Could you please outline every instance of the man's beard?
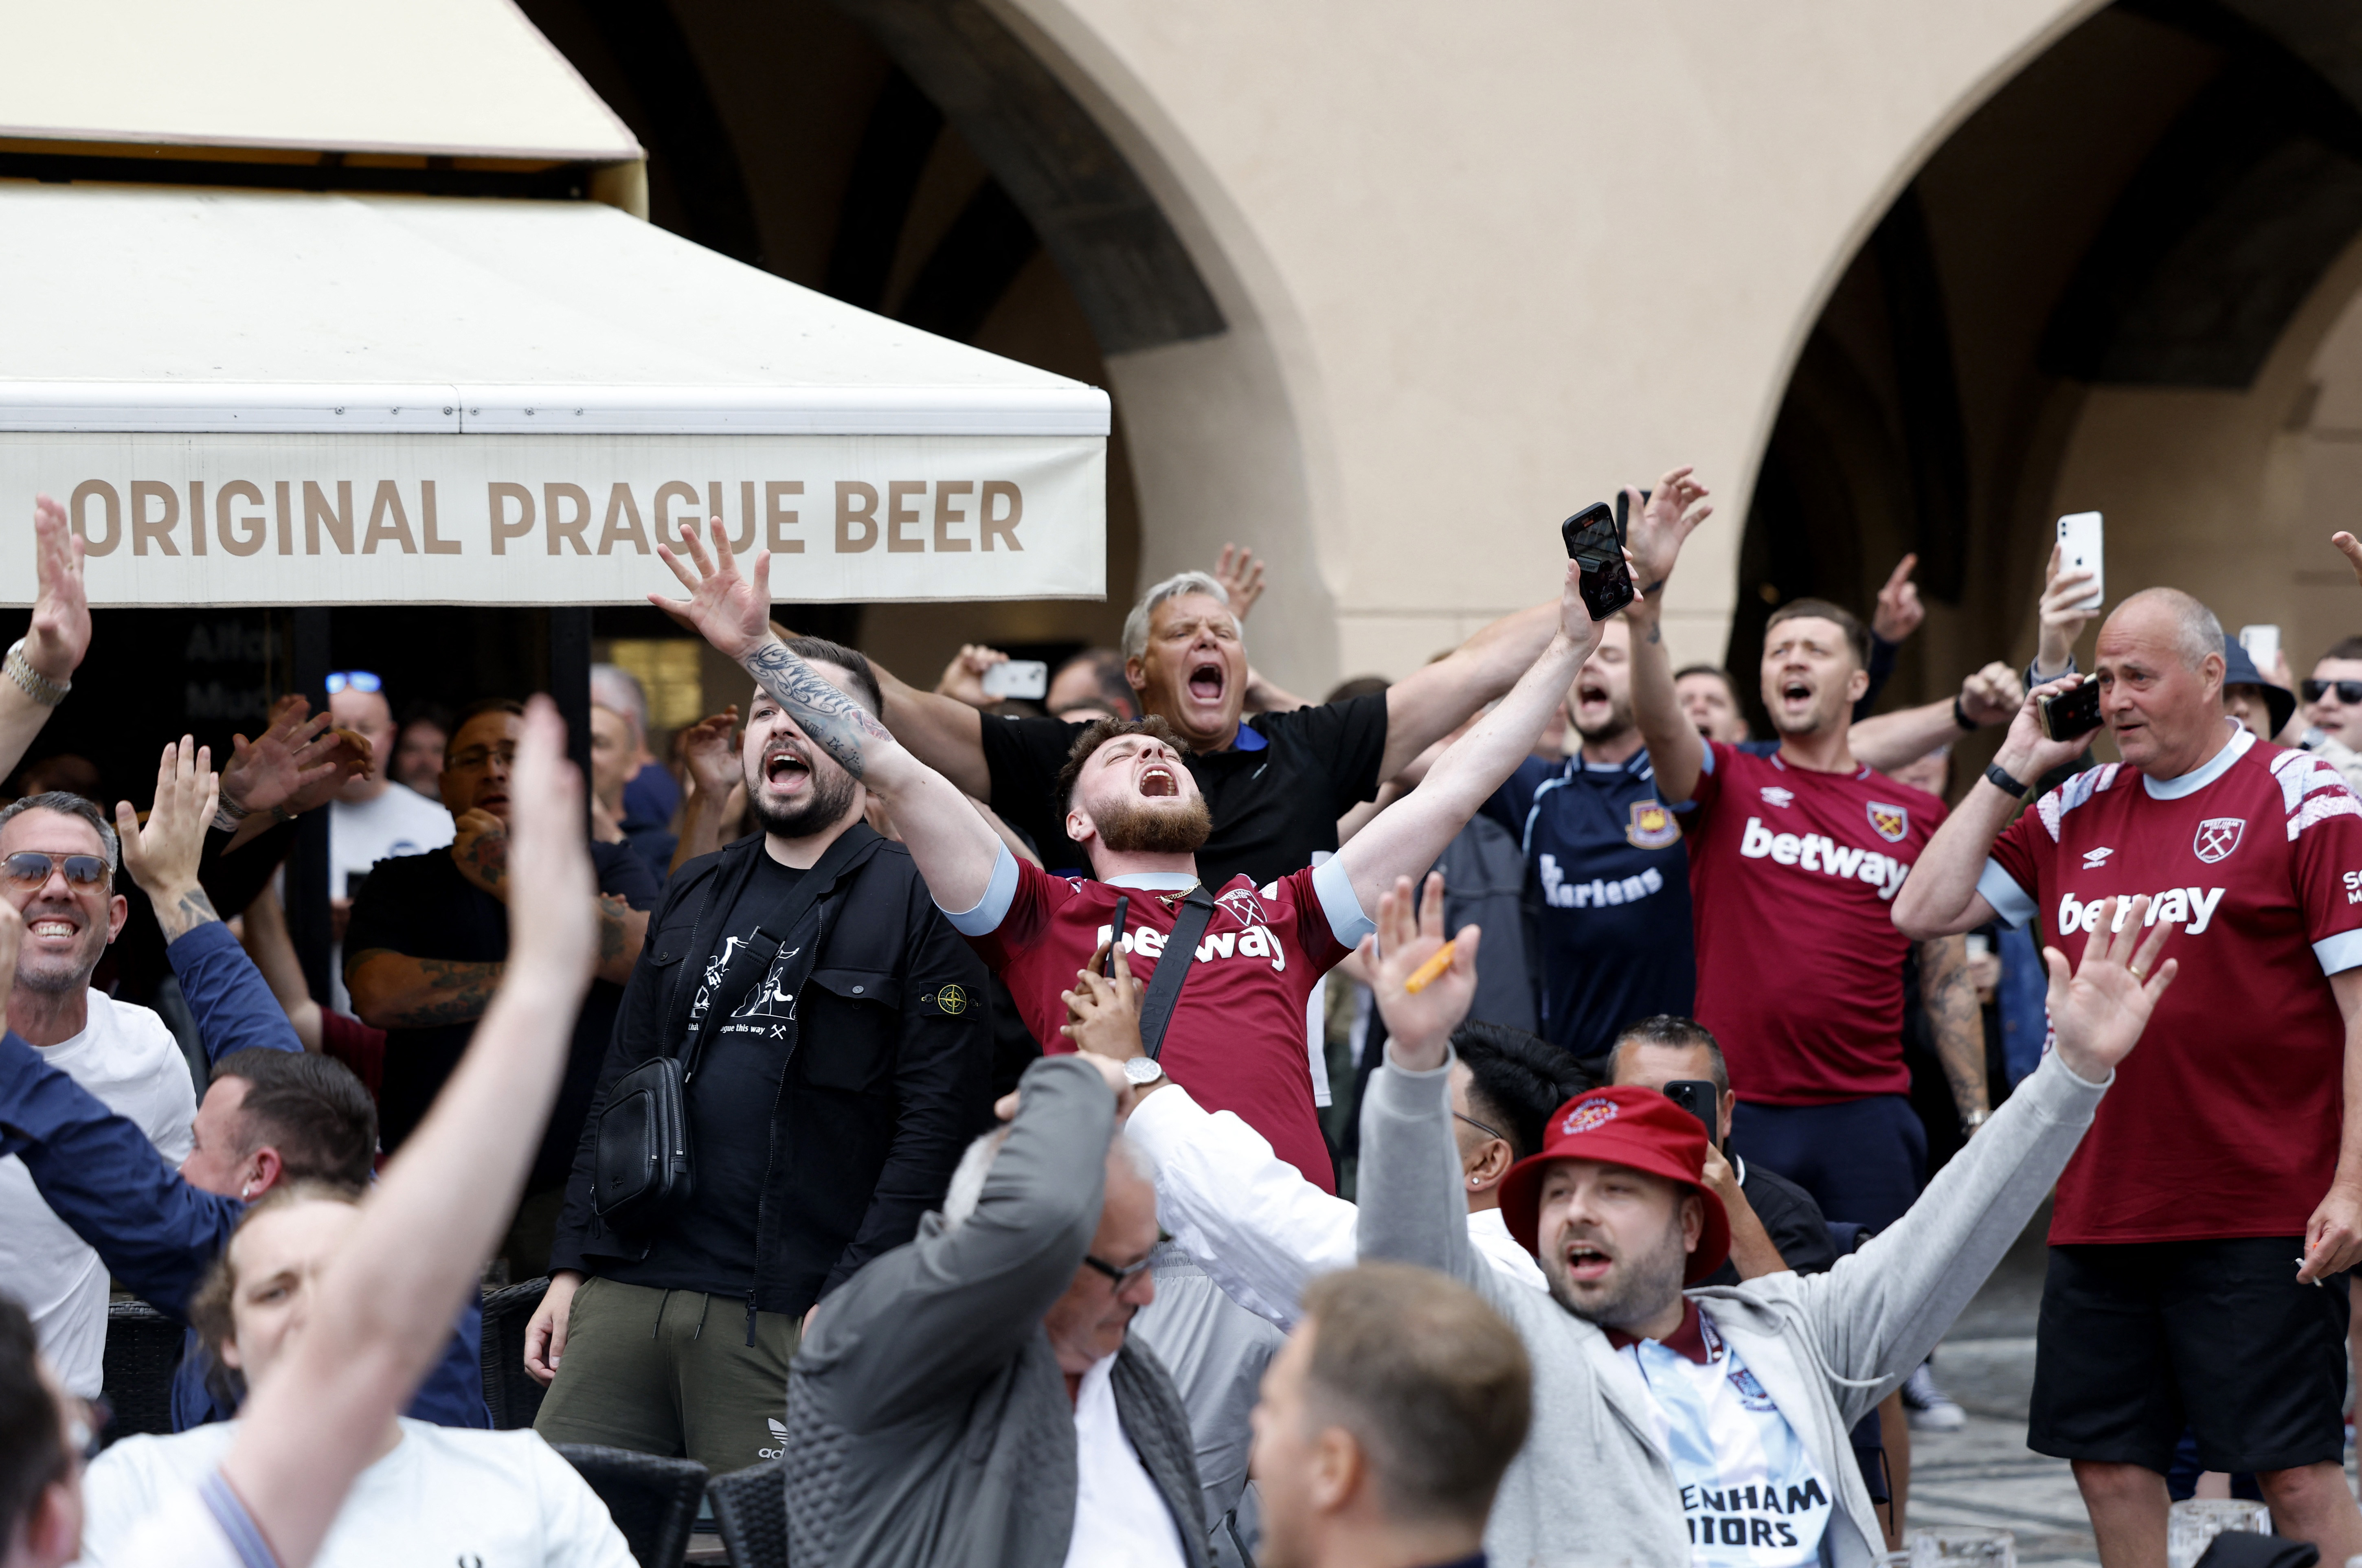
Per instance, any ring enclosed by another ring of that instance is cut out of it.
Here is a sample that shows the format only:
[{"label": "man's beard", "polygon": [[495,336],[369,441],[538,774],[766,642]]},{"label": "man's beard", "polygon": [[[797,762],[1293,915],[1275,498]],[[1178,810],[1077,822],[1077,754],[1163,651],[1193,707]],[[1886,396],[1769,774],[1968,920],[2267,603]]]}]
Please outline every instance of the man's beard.
[{"label": "man's beard", "polygon": [[1202,798],[1196,798],[1180,810],[1149,808],[1129,801],[1111,805],[1098,812],[1095,821],[1100,845],[1112,852],[1134,854],[1170,855],[1195,853],[1210,835],[1210,814]]},{"label": "man's beard", "polygon": [[1587,1302],[1578,1296],[1568,1273],[1562,1248],[1541,1260],[1551,1297],[1571,1314],[1604,1328],[1625,1330],[1654,1320],[1682,1291],[1688,1258],[1683,1238],[1679,1207],[1659,1242],[1644,1253],[1619,1259],[1624,1270],[1620,1284],[1607,1294],[1594,1293]]},{"label": "man's beard", "polygon": [[1619,701],[1611,700],[1609,715],[1606,723],[1596,727],[1587,727],[1577,722],[1575,728],[1583,741],[1594,745],[1623,738],[1636,728],[1636,720],[1629,698]]},{"label": "man's beard", "polygon": [[850,776],[834,770],[825,772],[807,761],[809,788],[802,801],[786,805],[772,804],[762,792],[760,777],[747,779],[746,802],[749,813],[767,834],[789,839],[807,838],[833,825],[852,808],[856,784]]}]

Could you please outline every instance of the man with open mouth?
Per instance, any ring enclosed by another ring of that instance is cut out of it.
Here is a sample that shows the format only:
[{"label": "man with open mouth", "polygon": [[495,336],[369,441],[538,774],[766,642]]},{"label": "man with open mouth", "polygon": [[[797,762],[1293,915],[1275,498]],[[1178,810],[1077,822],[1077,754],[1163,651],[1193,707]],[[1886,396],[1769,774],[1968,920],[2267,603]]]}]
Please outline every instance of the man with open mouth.
[{"label": "man with open mouth", "polygon": [[1847,1444],[1847,1432],[1915,1368],[2009,1249],[2074,1152],[2179,967],[2160,955],[2170,927],[2144,925],[2146,897],[2124,908],[2116,934],[2089,942],[2072,978],[2062,955],[2048,955],[2055,1047],[1981,1132],[1892,1228],[1824,1274],[1772,1273],[1731,1286],[1705,1286],[1730,1246],[1729,1219],[1704,1176],[1705,1127],[1659,1090],[1629,1084],[1579,1094],[1552,1115],[1542,1150],[1512,1168],[1501,1189],[1508,1231],[1534,1252],[1550,1284],[1547,1296],[1508,1279],[1471,1244],[1451,1157],[1451,1037],[1473,996],[1473,931],[1458,933],[1451,963],[1414,994],[1407,980],[1433,973],[1444,942],[1440,878],[1431,878],[1417,912],[1407,878],[1379,900],[1376,943],[1363,953],[1391,1037],[1364,1099],[1359,1254],[1436,1267],[1476,1289],[1518,1330],[1533,1364],[1533,1430],[1497,1493],[1485,1542],[1492,1562],[1624,1561],[1654,1568],[1866,1568],[1884,1553],[1883,1531]]},{"label": "man with open mouth", "polygon": [[[1560,621],[1556,600],[1514,613],[1485,627],[1457,649],[1374,695],[1246,716],[1250,670],[1241,622],[1221,582],[1210,574],[1189,570],[1150,586],[1127,617],[1122,640],[1126,676],[1144,713],[1169,725],[1175,759],[1189,772],[1210,821],[1197,860],[1210,887],[1242,872],[1258,887],[1309,864],[1318,853],[1338,849],[1336,821],[1514,683],[1543,652]],[[1091,862],[1084,845],[1068,837],[1056,781],[1085,726],[1054,718],[988,717],[955,699],[911,688],[880,668],[888,728],[917,758],[986,803],[1033,841],[1046,867],[1058,873],[1087,870]]]}]

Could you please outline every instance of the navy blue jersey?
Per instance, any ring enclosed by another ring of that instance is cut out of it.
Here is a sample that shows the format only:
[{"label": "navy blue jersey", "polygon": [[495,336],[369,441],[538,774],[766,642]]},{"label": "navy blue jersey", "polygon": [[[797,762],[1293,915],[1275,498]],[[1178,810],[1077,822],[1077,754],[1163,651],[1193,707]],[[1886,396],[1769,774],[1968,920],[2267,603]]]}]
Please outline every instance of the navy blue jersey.
[{"label": "navy blue jersey", "polygon": [[1687,860],[1677,816],[1658,799],[1648,755],[1643,749],[1623,765],[1602,767],[1573,757],[1557,765],[1529,757],[1486,803],[1483,812],[1520,837],[1528,869],[1528,900],[1536,925],[1529,955],[1539,969],[1542,1036],[1583,1059],[1605,1054],[1624,1024],[1655,1013],[1688,1014],[1694,991],[1694,936]]}]

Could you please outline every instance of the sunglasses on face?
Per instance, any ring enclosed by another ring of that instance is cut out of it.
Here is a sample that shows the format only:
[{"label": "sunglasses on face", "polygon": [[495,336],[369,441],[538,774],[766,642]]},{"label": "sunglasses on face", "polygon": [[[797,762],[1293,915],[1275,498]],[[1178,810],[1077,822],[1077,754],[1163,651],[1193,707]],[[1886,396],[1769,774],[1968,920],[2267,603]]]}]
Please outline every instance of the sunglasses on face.
[{"label": "sunglasses on face", "polygon": [[2331,691],[2334,691],[2341,704],[2351,706],[2362,705],[2362,680],[2343,679],[2331,681],[2305,679],[2300,684],[2302,700],[2309,703],[2318,702]]},{"label": "sunglasses on face", "polygon": [[69,883],[78,887],[91,887],[105,881],[109,869],[104,857],[81,854],[55,854],[28,851],[12,854],[0,862],[0,871],[9,882],[19,887],[39,887],[46,883],[54,868],[61,868]]},{"label": "sunglasses on face", "polygon": [[329,673],[326,679],[326,690],[332,695],[348,689],[365,694],[380,693],[383,683],[376,673],[359,670]]}]

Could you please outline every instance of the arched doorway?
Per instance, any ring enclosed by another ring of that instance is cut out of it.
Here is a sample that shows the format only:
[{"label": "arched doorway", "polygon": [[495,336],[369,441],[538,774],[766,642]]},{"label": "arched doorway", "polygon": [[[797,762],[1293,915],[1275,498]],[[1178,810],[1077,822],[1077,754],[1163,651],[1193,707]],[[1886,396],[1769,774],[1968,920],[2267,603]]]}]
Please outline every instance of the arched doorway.
[{"label": "arched doorway", "polygon": [[2362,328],[2348,319],[2362,273],[2362,76],[2332,7],[2304,0],[2120,0],[2068,34],[1993,95],[1932,154],[1851,261],[1804,346],[1764,455],[1742,545],[1729,663],[1751,671],[1771,605],[1805,592],[1864,608],[1897,557],[1915,549],[1931,616],[1899,666],[1890,702],[1932,700],[1977,661],[2031,653],[2034,596],[2056,514],[2088,508],[2107,513],[2110,599],[2153,582],[2183,586],[2204,596],[2227,624],[2278,622],[2299,661],[2362,620],[2325,541],[2357,418],[2351,397],[2328,394],[2362,379]]},{"label": "arched doorway", "polygon": [[[1049,657],[1087,643],[1113,643],[1139,580],[1206,562],[1225,536],[1305,560],[1286,589],[1299,613],[1264,615],[1257,660],[1275,672],[1334,661],[1324,592],[1309,566],[1301,479],[1292,460],[1242,495],[1221,459],[1225,417],[1286,446],[1288,413],[1243,399],[1213,420],[1161,370],[1175,359],[1256,355],[1254,337],[1231,331],[1237,314],[1109,134],[1041,59],[977,0],[800,0],[757,8],[701,2],[654,7],[607,0],[524,0],[525,12],[628,123],[648,150],[651,219],[701,243],[871,311],[1110,390],[1116,404],[1109,466],[1108,602],[800,608],[798,624],[854,640],[922,682],[966,640],[990,641],[1022,657]],[[610,635],[633,629],[636,612],[601,614]]]}]

